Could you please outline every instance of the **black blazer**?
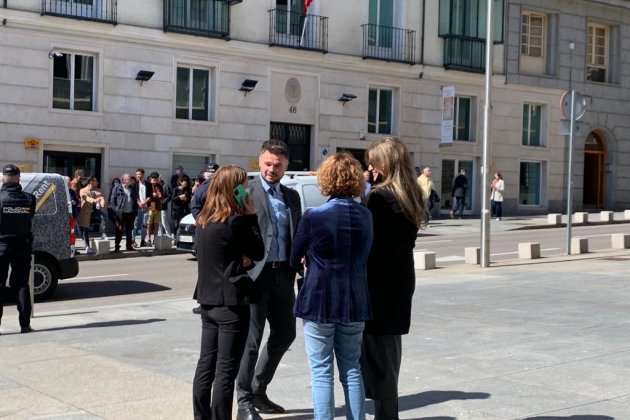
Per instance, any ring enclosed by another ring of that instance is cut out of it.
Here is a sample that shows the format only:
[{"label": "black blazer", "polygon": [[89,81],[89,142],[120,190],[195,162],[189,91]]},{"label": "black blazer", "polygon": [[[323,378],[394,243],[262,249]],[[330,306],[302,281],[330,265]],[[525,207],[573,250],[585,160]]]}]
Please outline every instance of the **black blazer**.
[{"label": "black blazer", "polygon": [[197,226],[195,243],[197,247],[198,277],[195,295],[198,302],[203,305],[228,306],[247,304],[251,302],[248,297],[247,283],[242,287],[243,283],[235,284],[239,281],[248,280],[243,278],[245,271],[242,266],[240,257],[244,255],[255,261],[263,258],[264,248],[256,216],[251,214],[245,216],[233,216],[225,223],[210,223],[204,228]]}]

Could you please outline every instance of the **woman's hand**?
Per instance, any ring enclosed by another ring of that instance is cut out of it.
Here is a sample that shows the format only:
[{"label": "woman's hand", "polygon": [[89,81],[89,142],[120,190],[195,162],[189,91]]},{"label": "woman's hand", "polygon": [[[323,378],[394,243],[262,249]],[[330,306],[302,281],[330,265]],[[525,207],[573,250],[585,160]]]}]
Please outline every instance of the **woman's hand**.
[{"label": "woman's hand", "polygon": [[252,260],[246,256],[243,255],[241,258],[242,260],[242,264],[244,268],[248,268],[252,264]]},{"label": "woman's hand", "polygon": [[253,198],[252,196],[248,195],[246,199],[245,199],[243,203],[242,214],[247,215],[251,215],[256,214],[256,211]]}]

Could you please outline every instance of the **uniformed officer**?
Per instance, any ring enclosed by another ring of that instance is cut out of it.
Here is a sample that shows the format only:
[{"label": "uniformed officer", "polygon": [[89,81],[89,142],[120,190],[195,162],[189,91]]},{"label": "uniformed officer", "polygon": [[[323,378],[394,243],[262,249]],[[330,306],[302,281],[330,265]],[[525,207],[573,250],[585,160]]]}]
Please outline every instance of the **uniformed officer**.
[{"label": "uniformed officer", "polygon": [[30,269],[33,237],[31,229],[33,216],[35,212],[36,200],[32,194],[23,192],[19,183],[20,177],[20,169],[11,163],[3,167],[2,186],[0,191],[0,322],[2,316],[5,286],[8,274],[9,264],[11,268],[11,283],[18,291],[18,300],[17,304],[21,333],[27,333],[33,331],[30,326],[31,306],[30,292],[28,281]]}]

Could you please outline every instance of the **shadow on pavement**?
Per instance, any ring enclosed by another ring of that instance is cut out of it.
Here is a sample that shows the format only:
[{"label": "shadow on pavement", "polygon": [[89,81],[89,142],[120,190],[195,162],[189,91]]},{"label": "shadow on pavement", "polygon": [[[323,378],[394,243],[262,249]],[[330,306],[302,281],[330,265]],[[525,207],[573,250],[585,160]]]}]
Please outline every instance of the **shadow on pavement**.
[{"label": "shadow on pavement", "polygon": [[441,403],[453,400],[486,399],[490,397],[490,393],[476,392],[450,391],[427,391],[421,393],[410,395],[406,395],[399,398],[399,411],[404,411]]},{"label": "shadow on pavement", "polygon": [[544,416],[528,417],[522,420],[614,420],[615,418],[610,416],[602,415],[573,415],[569,416]]},{"label": "shadow on pavement", "polygon": [[162,285],[138,280],[117,280],[101,281],[81,281],[65,283],[61,280],[53,297],[50,301],[61,301],[68,300],[105,297],[156,292],[170,290],[170,288]]},{"label": "shadow on pavement", "polygon": [[97,322],[76,325],[43,329],[36,329],[35,333],[39,332],[58,331],[62,330],[79,329],[101,328],[108,327],[117,327],[133,325],[150,324],[148,323],[161,322],[166,321],[166,319],[156,318],[150,318],[152,319],[140,320],[121,320],[117,321]]}]

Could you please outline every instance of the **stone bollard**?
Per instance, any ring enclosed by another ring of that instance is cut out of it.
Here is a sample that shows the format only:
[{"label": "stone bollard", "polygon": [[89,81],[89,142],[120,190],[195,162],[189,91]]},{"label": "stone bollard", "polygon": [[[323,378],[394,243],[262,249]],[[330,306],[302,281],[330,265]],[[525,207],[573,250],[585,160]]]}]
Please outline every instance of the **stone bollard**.
[{"label": "stone bollard", "polygon": [[581,254],[588,253],[588,240],[587,238],[583,238],[575,237],[577,238],[572,238],[571,243],[571,254]]},{"label": "stone bollard", "polygon": [[587,224],[588,222],[588,213],[586,212],[578,212],[574,213],[574,223],[579,224]]},{"label": "stone bollard", "polygon": [[415,269],[421,270],[436,269],[436,256],[435,252],[422,251],[420,252],[414,252],[414,257]]},{"label": "stone bollard", "polygon": [[614,218],[614,212],[610,211],[601,211],[600,214],[600,221],[605,222],[612,222]]},{"label": "stone bollard", "polygon": [[625,210],[624,213],[624,219],[629,220],[630,218],[630,210]]},{"label": "stone bollard", "polygon": [[548,214],[547,223],[550,225],[557,225],[561,224],[561,219],[562,215],[561,214],[553,213],[552,214]]},{"label": "stone bollard", "polygon": [[518,254],[520,259],[537,259],[541,257],[540,247],[540,243],[528,242],[524,243],[518,243]]},{"label": "stone bollard", "polygon": [[465,263],[468,264],[480,264],[480,247],[466,247],[465,250]]},{"label": "stone bollard", "polygon": [[96,239],[92,239],[91,242],[91,247],[95,254],[97,255],[101,255],[106,254],[110,252],[110,241],[108,240]]},{"label": "stone bollard", "polygon": [[630,235],[618,233],[619,234],[612,234],[612,248],[617,249],[626,249],[630,248]]},{"label": "stone bollard", "polygon": [[162,235],[155,237],[154,244],[154,249],[157,250],[167,250],[172,248],[172,241],[171,237],[165,235]]}]

